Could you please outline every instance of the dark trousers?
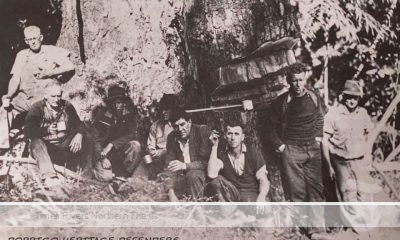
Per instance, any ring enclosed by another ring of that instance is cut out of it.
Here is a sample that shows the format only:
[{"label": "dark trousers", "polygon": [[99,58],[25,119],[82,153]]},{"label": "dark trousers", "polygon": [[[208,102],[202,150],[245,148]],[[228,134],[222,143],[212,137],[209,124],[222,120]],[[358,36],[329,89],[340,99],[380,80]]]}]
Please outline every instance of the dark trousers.
[{"label": "dark trousers", "polygon": [[[287,144],[282,156],[284,175],[284,177],[287,183],[289,192],[289,200],[295,202],[324,202],[322,178],[321,154],[320,143],[314,142],[307,145],[291,145]],[[303,221],[302,226],[321,226],[324,221],[324,210],[323,206],[311,206],[308,208],[304,205],[301,209],[304,211],[299,214],[307,216],[308,221]],[[324,228],[317,228],[311,227],[309,229],[309,233],[322,232]]]},{"label": "dark trousers", "polygon": [[42,178],[50,177],[56,175],[56,172],[54,168],[53,164],[63,166],[73,171],[77,171],[79,169],[83,170],[83,173],[89,173],[91,167],[93,148],[93,142],[88,138],[84,134],[83,138],[81,150],[76,153],[72,153],[69,149],[69,145],[71,142],[74,136],[69,136],[62,142],[58,144],[51,144],[39,138],[31,139],[31,143],[30,145],[32,157],[38,162],[38,164]]},{"label": "dark trousers", "polygon": [[204,195],[205,182],[206,178],[204,170],[189,170],[185,172],[178,171],[180,172],[172,172],[174,173],[167,172],[162,174],[165,179],[165,187],[167,191],[172,188],[175,192],[177,196],[187,196],[190,200],[197,201],[202,199]]},{"label": "dark trousers", "polygon": [[234,184],[221,175],[218,176],[218,177],[214,179],[209,183],[211,191],[216,197],[219,202],[256,202],[258,196],[258,192],[244,191],[239,191]]},{"label": "dark trousers", "polygon": [[103,168],[101,160],[96,161],[95,165],[94,174],[97,180],[102,181],[111,181],[113,178],[113,174],[117,175],[115,176],[131,177],[135,170],[139,165],[141,160],[140,155],[141,147],[139,142],[135,141],[130,141],[121,147],[117,149],[112,149],[107,156],[111,163],[111,169],[107,169]]}]

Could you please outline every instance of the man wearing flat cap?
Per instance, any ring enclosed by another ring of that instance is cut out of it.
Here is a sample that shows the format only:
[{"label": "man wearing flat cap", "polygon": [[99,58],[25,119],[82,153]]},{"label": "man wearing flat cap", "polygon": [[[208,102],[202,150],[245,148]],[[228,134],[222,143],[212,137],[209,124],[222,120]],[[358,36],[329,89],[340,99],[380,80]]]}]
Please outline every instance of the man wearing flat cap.
[{"label": "man wearing flat cap", "polygon": [[140,143],[136,141],[137,137],[136,117],[133,111],[130,107],[131,99],[127,96],[127,92],[124,88],[117,85],[109,86],[108,92],[108,96],[106,100],[106,108],[99,110],[95,117],[91,130],[94,140],[94,153],[95,169],[94,174],[97,179],[101,181],[111,181],[114,175],[118,177],[131,177],[134,171],[140,163]]},{"label": "man wearing flat cap", "polygon": [[365,108],[359,106],[359,101],[363,94],[362,89],[358,82],[353,80],[347,80],[344,85],[343,96],[341,103],[335,107],[331,108],[325,117],[324,128],[324,138],[323,142],[324,156],[327,161],[331,176],[335,175],[336,179],[336,183],[340,192],[339,200],[347,202],[356,202],[360,200],[360,190],[361,182],[369,181],[367,176],[368,174],[365,170],[366,166],[362,166],[365,164],[364,157],[367,153],[366,145],[368,138],[368,134],[373,127],[370,117]]}]

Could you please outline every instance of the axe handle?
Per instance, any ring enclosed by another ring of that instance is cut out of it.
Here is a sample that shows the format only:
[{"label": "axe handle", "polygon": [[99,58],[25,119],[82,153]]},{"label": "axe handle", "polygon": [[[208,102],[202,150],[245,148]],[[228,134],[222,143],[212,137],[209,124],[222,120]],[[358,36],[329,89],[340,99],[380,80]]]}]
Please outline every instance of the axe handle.
[{"label": "axe handle", "polygon": [[244,105],[240,104],[235,104],[237,105],[231,105],[215,107],[204,108],[198,109],[186,110],[187,113],[192,113],[206,111],[216,110],[223,109],[227,109],[232,108],[241,107]]}]

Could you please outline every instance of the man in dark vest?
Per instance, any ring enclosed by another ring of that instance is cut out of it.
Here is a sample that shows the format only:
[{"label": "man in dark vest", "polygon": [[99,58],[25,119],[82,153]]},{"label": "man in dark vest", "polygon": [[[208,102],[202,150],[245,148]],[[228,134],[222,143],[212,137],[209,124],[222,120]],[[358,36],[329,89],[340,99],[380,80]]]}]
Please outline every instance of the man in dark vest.
[{"label": "man in dark vest", "polygon": [[209,160],[207,172],[209,178],[212,179],[211,185],[219,201],[228,202],[265,202],[267,194],[269,190],[269,182],[267,176],[266,166],[263,158],[258,151],[249,145],[244,144],[244,137],[243,128],[239,121],[226,122],[225,133],[225,137],[227,142],[226,146],[218,149],[219,138],[219,134],[215,131],[211,134],[210,139],[212,143],[212,148]]},{"label": "man in dark vest", "polygon": [[[308,66],[301,64],[296,64],[287,75],[287,80],[290,86],[289,91],[278,97],[271,105],[270,121],[268,134],[275,150],[281,154],[283,169],[283,177],[287,185],[288,195],[290,201],[297,202],[324,202],[321,166],[321,144],[323,133],[323,105],[319,97],[313,92],[306,88]],[[314,238],[324,233],[324,211],[323,207],[310,207],[305,214],[309,217],[307,225],[316,227],[308,228],[308,234]]]}]

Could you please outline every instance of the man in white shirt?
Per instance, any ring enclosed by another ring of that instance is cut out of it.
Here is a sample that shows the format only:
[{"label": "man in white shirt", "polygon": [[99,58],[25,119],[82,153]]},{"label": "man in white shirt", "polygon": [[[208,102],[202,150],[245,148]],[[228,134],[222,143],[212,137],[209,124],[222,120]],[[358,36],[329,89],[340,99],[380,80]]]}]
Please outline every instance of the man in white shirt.
[{"label": "man in white shirt", "polygon": [[32,104],[40,100],[46,95],[45,91],[49,85],[55,82],[63,82],[68,81],[74,74],[74,65],[69,59],[69,52],[65,49],[49,45],[42,45],[43,37],[39,27],[35,26],[29,26],[24,29],[25,42],[30,48],[22,50],[17,54],[11,73],[12,76],[9,83],[7,94],[2,97],[2,105],[0,109],[0,149],[8,149],[10,146],[8,133],[13,119],[19,114],[26,114],[30,109]]}]

